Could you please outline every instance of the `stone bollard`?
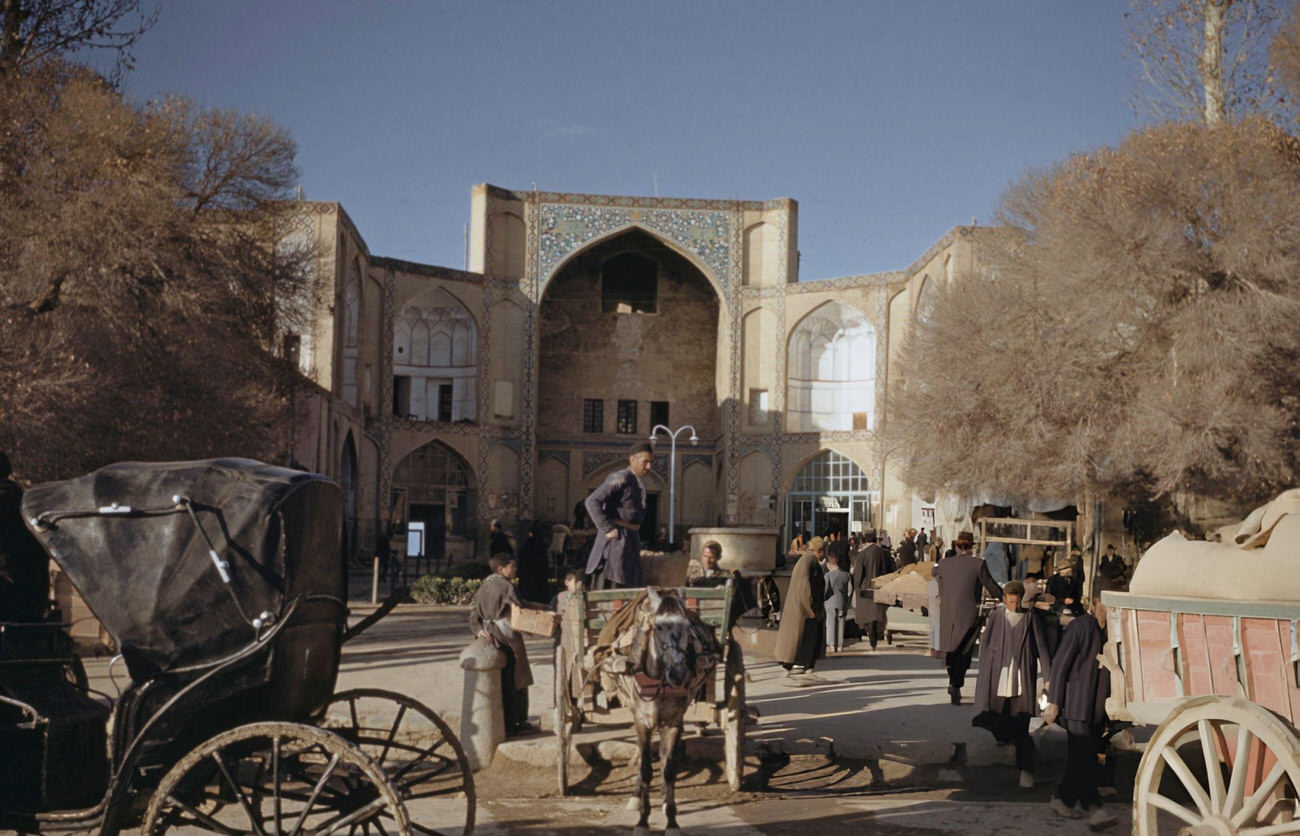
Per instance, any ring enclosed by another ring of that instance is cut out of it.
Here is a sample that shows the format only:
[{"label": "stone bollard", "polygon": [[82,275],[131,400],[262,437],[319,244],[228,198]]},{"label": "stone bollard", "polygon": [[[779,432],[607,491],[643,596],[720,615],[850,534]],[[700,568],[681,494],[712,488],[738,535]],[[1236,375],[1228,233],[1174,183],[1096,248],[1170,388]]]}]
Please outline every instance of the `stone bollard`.
[{"label": "stone bollard", "polygon": [[462,703],[460,739],[471,769],[476,772],[490,765],[497,746],[505,739],[505,723],[500,671],[506,663],[506,654],[485,640],[478,637],[460,653],[459,665],[465,671]]}]

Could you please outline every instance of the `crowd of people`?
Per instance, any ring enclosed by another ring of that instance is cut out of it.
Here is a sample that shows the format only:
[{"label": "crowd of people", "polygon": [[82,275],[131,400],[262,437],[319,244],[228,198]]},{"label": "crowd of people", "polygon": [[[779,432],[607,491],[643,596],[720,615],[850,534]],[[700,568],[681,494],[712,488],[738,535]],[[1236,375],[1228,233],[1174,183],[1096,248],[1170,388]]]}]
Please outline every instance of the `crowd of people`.
[{"label": "crowd of people", "polygon": [[[1112,825],[1116,817],[1101,805],[1100,796],[1114,781],[1107,773],[1104,708],[1110,685],[1098,662],[1107,617],[1098,591],[1091,600],[1091,611],[1084,607],[1084,576],[1076,554],[1046,580],[1031,572],[1026,580],[998,581],[985,558],[974,555],[974,535],[963,530],[932,569],[929,616],[932,622],[931,649],[944,660],[950,704],[961,707],[968,673],[978,647],[980,662],[973,698],[973,724],[991,732],[1000,743],[1013,745],[1022,788],[1035,786],[1036,748],[1029,729],[1032,717],[1060,725],[1068,735],[1067,769],[1049,805],[1056,814],[1070,819],[1087,815],[1091,827]],[[846,635],[855,631],[874,650],[885,623],[887,603],[875,601],[872,579],[904,568],[938,544],[933,534],[910,530],[901,543],[895,560],[873,531],[851,541],[832,535],[793,542],[805,547],[793,567],[781,617],[774,655],[790,676],[809,676],[825,654],[843,651]],[[1111,547],[1099,573],[1106,583],[1121,580],[1127,569]],[[854,631],[845,628],[849,620],[856,622]]]}]

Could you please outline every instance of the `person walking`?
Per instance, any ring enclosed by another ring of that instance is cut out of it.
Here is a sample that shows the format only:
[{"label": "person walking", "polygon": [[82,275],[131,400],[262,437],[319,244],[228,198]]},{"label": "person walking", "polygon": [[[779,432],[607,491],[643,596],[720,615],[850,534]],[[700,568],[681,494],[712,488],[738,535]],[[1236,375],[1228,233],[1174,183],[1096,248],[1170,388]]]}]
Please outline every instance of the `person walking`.
[{"label": "person walking", "polygon": [[917,559],[915,536],[915,530],[909,528],[898,548],[897,561],[900,569],[908,565],[915,563]]},{"label": "person walking", "polygon": [[971,724],[988,729],[1001,742],[1011,741],[1015,748],[1021,788],[1033,788],[1036,750],[1028,730],[1030,718],[1037,713],[1038,676],[1041,671],[1045,679],[1050,675],[1052,662],[1042,622],[1032,607],[1027,611],[1022,608],[1025,590],[1021,581],[1009,581],[1003,589],[1003,603],[991,612],[980,640],[981,656],[974,703],[979,712]]},{"label": "person walking", "polygon": [[590,589],[604,589],[641,586],[640,538],[639,529],[646,513],[646,491],[641,479],[649,472],[654,461],[653,447],[647,442],[638,442],[629,449],[628,466],[611,474],[585,500],[586,511],[598,530],[587,562],[586,573],[591,578]]},{"label": "person walking", "polygon": [[943,653],[949,681],[948,689],[952,705],[959,705],[966,674],[970,666],[978,628],[979,606],[984,590],[997,599],[1002,599],[1002,589],[992,578],[984,561],[973,555],[974,537],[969,530],[958,533],[955,544],[956,554],[935,565],[933,576],[938,585],[940,626],[939,631],[939,650]]},{"label": "person walking", "polygon": [[825,611],[824,576],[819,563],[825,549],[822,537],[814,537],[809,543],[809,547],[795,564],[781,612],[781,618],[773,657],[791,674],[797,666],[804,673],[811,673],[822,651]]},{"label": "person walking", "polygon": [[501,554],[507,554],[514,555],[514,547],[509,537],[504,531],[502,522],[499,518],[492,520],[490,525],[489,546],[490,556]]},{"label": "person walking", "polygon": [[825,590],[826,646],[827,652],[839,652],[843,649],[845,621],[850,602],[851,575],[841,567],[842,554],[840,550],[827,552],[828,571],[825,576]]},{"label": "person walking", "polygon": [[875,650],[887,624],[887,605],[877,603],[868,594],[872,589],[872,579],[889,573],[884,550],[878,545],[876,532],[870,530],[865,533],[866,547],[855,555],[851,566],[853,586],[855,591],[854,602],[855,619],[871,649]]},{"label": "person walking", "polygon": [[1092,598],[1093,610],[1076,616],[1064,630],[1060,646],[1053,661],[1047,696],[1048,704],[1042,713],[1044,722],[1061,724],[1068,736],[1066,767],[1056,794],[1050,802],[1053,811],[1066,818],[1075,818],[1089,809],[1088,824],[1096,830],[1115,823],[1115,816],[1102,808],[1098,790],[1098,754],[1104,752],[1105,703],[1110,691],[1109,677],[1097,661],[1106,639],[1103,625],[1107,616],[1107,610],[1098,593]]}]

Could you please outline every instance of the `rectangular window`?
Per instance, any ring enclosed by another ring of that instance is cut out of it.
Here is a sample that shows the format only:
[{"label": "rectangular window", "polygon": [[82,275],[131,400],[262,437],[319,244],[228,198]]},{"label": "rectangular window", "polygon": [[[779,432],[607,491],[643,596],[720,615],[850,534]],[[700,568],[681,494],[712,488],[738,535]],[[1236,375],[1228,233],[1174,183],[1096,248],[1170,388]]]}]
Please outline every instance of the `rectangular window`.
[{"label": "rectangular window", "polygon": [[297,368],[299,364],[301,349],[301,336],[294,334],[285,334],[283,338],[282,352],[284,359]]},{"label": "rectangular window", "polygon": [[621,434],[637,434],[637,400],[619,400],[617,404],[617,432]]},{"label": "rectangular window", "polygon": [[583,433],[603,433],[603,399],[585,399],[583,413]]},{"label": "rectangular window", "polygon": [[650,419],[651,427],[662,425],[668,428],[669,424],[669,402],[665,401],[652,401],[650,404]]},{"label": "rectangular window", "polygon": [[437,420],[443,422],[450,422],[452,418],[453,384],[449,383],[442,383],[438,385],[438,395]]},{"label": "rectangular window", "polygon": [[393,388],[393,414],[399,417],[407,417],[410,412],[411,378],[407,376],[395,376]]},{"label": "rectangular window", "polygon": [[852,430],[865,430],[869,429],[868,423],[868,416],[866,412],[854,412],[852,415]]},{"label": "rectangular window", "polygon": [[763,425],[769,422],[768,403],[768,389],[750,388],[749,393],[749,424],[754,425]]}]

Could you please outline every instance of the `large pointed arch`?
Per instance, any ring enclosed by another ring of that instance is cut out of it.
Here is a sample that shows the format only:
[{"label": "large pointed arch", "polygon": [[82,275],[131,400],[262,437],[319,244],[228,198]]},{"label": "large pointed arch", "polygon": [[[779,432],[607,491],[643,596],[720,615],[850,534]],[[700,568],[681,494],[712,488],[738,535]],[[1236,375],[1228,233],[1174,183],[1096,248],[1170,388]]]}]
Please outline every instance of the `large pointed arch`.
[{"label": "large pointed arch", "polygon": [[544,296],[551,281],[557,276],[572,262],[587,252],[607,242],[634,231],[645,233],[692,264],[708,281],[720,300],[726,298],[725,287],[722,281],[707,264],[689,247],[653,228],[639,223],[629,223],[591,238],[575,247],[559,261],[555,265],[539,282],[539,298]]},{"label": "large pointed arch", "polygon": [[434,440],[412,450],[393,468],[392,487],[394,493],[405,496],[408,520],[425,522],[428,537],[432,542],[440,532],[452,538],[473,538],[477,496],[477,478],[469,462],[453,449],[442,442]]},{"label": "large pointed arch", "polygon": [[874,526],[871,516],[871,491],[867,471],[850,457],[833,449],[827,448],[818,451],[801,462],[794,472],[786,491],[786,521],[790,532],[807,531],[816,535],[823,535],[832,529],[843,534],[864,531]]}]

